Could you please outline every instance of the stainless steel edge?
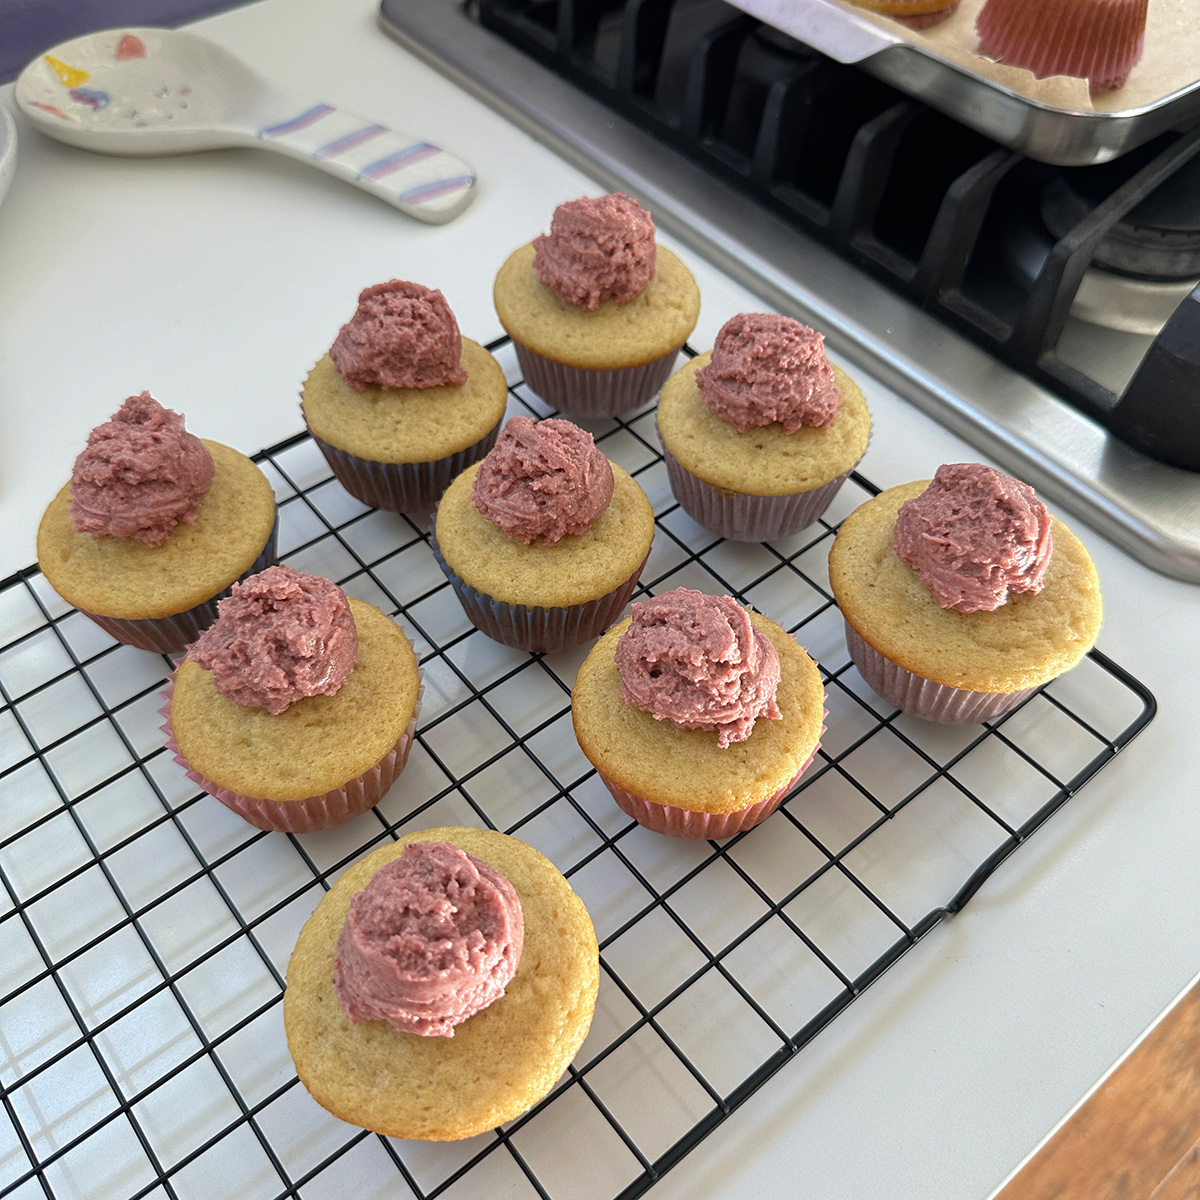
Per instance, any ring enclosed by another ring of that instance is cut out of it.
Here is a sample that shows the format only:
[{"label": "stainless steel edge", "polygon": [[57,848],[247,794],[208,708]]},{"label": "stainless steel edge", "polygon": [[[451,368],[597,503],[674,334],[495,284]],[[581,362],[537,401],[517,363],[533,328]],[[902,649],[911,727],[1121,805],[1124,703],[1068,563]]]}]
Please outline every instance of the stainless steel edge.
[{"label": "stainless steel edge", "polygon": [[384,0],[379,23],[392,37],[608,188],[621,188],[640,198],[663,227],[772,306],[821,329],[836,352],[873,375],[1037,489],[1054,504],[1072,512],[1152,568],[1187,582],[1200,582],[1200,475],[1159,464],[1132,450],[1056,396],[1001,363],[823,247],[600,104],[471,20],[453,0]]}]

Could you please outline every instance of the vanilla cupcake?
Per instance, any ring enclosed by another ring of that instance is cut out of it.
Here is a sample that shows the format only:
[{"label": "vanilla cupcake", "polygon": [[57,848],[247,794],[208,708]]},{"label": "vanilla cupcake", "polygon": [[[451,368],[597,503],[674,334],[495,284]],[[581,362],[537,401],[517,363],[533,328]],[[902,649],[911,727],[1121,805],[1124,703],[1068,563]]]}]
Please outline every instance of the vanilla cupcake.
[{"label": "vanilla cupcake", "polygon": [[732,599],[680,588],[633,605],[633,614],[603,636],[580,667],[572,695],[572,716],[577,742],[620,807],[650,830],[688,839],[726,838],[757,825],[775,811],[813,759],[824,727],[824,690],[818,667],[788,633],[769,619],[741,607]]},{"label": "vanilla cupcake", "polygon": [[309,430],[338,479],[349,492],[368,506],[406,513],[431,511],[449,482],[469,464],[481,459],[495,441],[507,404],[507,385],[500,365],[480,344],[461,337],[456,320],[441,293],[414,283],[394,280],[364,289],[353,318],[343,326],[329,353],[313,367],[302,390],[302,410]]},{"label": "vanilla cupcake", "polygon": [[653,509],[640,486],[596,447],[591,434],[568,421],[553,418],[537,422],[520,416],[509,419],[495,446],[482,463],[468,469],[448,489],[438,507],[431,547],[470,620],[491,638],[518,649],[544,651],[562,650],[598,635],[622,614],[646,562],[654,533]]},{"label": "vanilla cupcake", "polygon": [[598,198],[583,198],[557,206],[548,233],[515,251],[501,267],[494,284],[494,302],[501,323],[511,337],[527,383],[544,401],[568,415],[586,418],[608,417],[626,412],[651,399],[671,373],[677,354],[695,325],[699,312],[699,290],[691,273],[671,251],[656,245],[653,221],[649,213],[626,195],[614,193]]},{"label": "vanilla cupcake", "polygon": [[43,575],[59,594],[122,643],[162,653],[181,650],[217,618],[217,602],[235,581],[276,561],[276,505],[270,482],[249,458],[220,443],[199,439],[185,430],[183,416],[160,405],[147,391],[127,399],[112,419],[90,431],[86,447],[75,461],[72,477],[47,508],[38,528],[37,555]]},{"label": "vanilla cupcake", "polygon": [[442,1141],[472,1137],[516,1118],[548,1094],[584,1042],[595,1007],[599,978],[598,942],[585,907],[553,864],[528,845],[495,831],[449,826],[405,835],[351,867],[322,899],[301,932],[288,967],[283,1011],[287,1040],[299,1077],[315,1100],[338,1118],[391,1137]]},{"label": "vanilla cupcake", "polygon": [[410,642],[391,619],[374,607],[346,596],[332,581],[277,565],[241,583],[219,604],[219,620],[192,646],[168,685],[163,712],[169,748],[199,786],[258,828],[304,833],[337,825],[367,810],[383,797],[407,762],[420,704],[420,674]]},{"label": "vanilla cupcake", "polygon": [[911,29],[918,30],[929,28],[942,22],[954,14],[960,5],[958,0],[912,0],[848,0],[854,5],[891,18]]},{"label": "vanilla cupcake", "polygon": [[793,535],[817,521],[867,448],[871,419],[859,387],[825,357],[823,336],[794,319],[773,314],[738,314],[720,329],[713,350],[684,365],[665,385],[657,409],[657,426],[672,490],[681,506],[701,525],[724,538],[747,541],[769,541]]},{"label": "vanilla cupcake", "polygon": [[841,525],[828,557],[831,587],[845,621],[850,655],[866,681],[885,701],[913,715],[944,723],[973,723],[994,719],[1013,709],[1045,684],[1079,662],[1095,643],[1101,620],[1101,599],[1096,571],[1085,548],[1063,524],[1051,517],[1029,486],[980,463],[940,466],[933,479],[891,488],[857,508]]}]

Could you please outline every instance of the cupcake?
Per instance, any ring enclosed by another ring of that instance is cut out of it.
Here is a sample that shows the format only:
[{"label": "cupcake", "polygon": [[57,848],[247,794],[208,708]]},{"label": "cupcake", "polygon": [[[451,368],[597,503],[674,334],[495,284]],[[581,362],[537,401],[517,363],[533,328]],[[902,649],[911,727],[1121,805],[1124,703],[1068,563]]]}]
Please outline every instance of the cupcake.
[{"label": "cupcake", "polygon": [[287,1041],[300,1079],[318,1104],[343,1120],[391,1137],[442,1141],[471,1137],[517,1118],[549,1093],[579,1049],[591,1023],[599,981],[598,943],[586,908],[554,865],[525,843],[494,831],[450,826],[406,835],[355,864],[332,886],[303,928],[289,964],[283,1010]]},{"label": "cupcake", "polygon": [[517,417],[508,420],[492,452],[456,479],[439,503],[431,547],[470,620],[491,638],[518,649],[543,652],[565,649],[598,635],[622,614],[645,564],[654,533],[653,509],[641,487],[597,448],[591,434],[566,420]]},{"label": "cupcake", "polygon": [[351,494],[369,506],[404,513],[430,511],[451,480],[469,464],[481,459],[495,441],[507,404],[507,385],[500,365],[482,346],[461,336],[455,319],[441,292],[414,283],[394,280],[362,290],[354,316],[340,331],[329,353],[314,366],[302,389],[302,410],[309,430],[339,481]]},{"label": "cupcake", "polygon": [[346,596],[332,581],[277,565],[238,584],[220,605],[218,621],[192,646],[167,687],[163,712],[169,749],[195,782],[259,829],[306,832],[337,826],[370,808],[387,792],[407,761],[419,708],[421,678],[411,644],[392,620],[374,607]]},{"label": "cupcake", "polygon": [[1121,87],[1143,54],[1148,0],[1058,0],[1050,6],[1037,0],[987,0],[976,19],[980,54],[1032,72],[1038,79],[1061,74],[1087,79],[1093,95]]},{"label": "cupcake", "polygon": [[60,490],[43,515],[36,539],[41,572],[59,594],[122,643],[164,653],[180,650],[217,619],[216,601],[239,579],[276,561],[276,504],[269,481],[252,461],[226,445],[197,438],[185,430],[183,416],[160,405],[147,391],[127,399],[112,419],[90,431],[86,447],[75,461],[71,481]]},{"label": "cupcake", "polygon": [[946,0],[849,0],[856,6],[891,18],[911,29],[919,30],[935,26],[953,15],[959,6],[959,0],[947,4]]},{"label": "cupcake", "polygon": [[857,508],[841,525],[828,557],[832,590],[845,621],[850,655],[868,684],[887,702],[917,717],[961,725],[994,719],[1013,709],[1040,687],[1077,663],[1094,644],[1101,620],[1101,601],[1096,571],[1086,550],[1062,523],[1052,518],[1029,486],[980,463],[941,465],[932,479],[891,488]]},{"label": "cupcake", "polygon": [[867,448],[871,419],[859,387],[825,357],[823,336],[794,319],[773,314],[750,313],[733,316],[719,331],[712,352],[700,355],[677,371],[663,388],[657,409],[657,427],[672,490],[682,508],[700,524],[723,538],[747,541],[770,541],[795,534],[818,520]]},{"label": "cupcake", "polygon": [[550,405],[572,416],[588,418],[610,417],[630,410],[652,398],[670,374],[677,354],[695,325],[699,311],[699,290],[690,272],[672,252],[655,244],[652,216],[626,195],[614,193],[598,198],[583,198],[557,206],[548,233],[515,251],[502,266],[494,284],[494,301],[501,323],[512,339],[527,384]]},{"label": "cupcake", "polygon": [[730,599],[681,588],[634,604],[632,615],[603,636],[580,667],[572,695],[572,716],[577,742],[620,807],[648,829],[687,839],[727,838],[759,823],[774,812],[812,760],[824,727],[824,691],[818,666],[782,627]]}]

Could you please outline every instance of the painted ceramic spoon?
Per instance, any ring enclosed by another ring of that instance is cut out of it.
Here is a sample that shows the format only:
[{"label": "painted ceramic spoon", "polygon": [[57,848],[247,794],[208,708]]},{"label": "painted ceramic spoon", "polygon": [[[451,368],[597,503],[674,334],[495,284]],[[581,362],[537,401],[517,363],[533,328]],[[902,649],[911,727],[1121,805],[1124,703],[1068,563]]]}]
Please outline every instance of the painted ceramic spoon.
[{"label": "painted ceramic spoon", "polygon": [[270,148],[308,162],[382,198],[413,217],[432,223],[447,222],[463,210],[472,197],[476,177],[467,163],[432,144],[323,104],[307,101],[275,88],[230,52],[193,33],[156,28],[134,28],[99,32],[65,42],[29,63],[17,79],[15,94],[20,109],[40,130],[61,141],[93,151],[128,156],[164,155],[242,145]]}]

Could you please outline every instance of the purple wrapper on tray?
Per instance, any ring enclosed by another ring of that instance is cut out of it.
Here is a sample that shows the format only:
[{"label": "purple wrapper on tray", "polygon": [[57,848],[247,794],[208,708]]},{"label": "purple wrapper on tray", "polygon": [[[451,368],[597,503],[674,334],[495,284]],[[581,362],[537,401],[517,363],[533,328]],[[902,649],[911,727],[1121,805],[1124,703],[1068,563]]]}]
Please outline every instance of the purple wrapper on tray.
[{"label": "purple wrapper on tray", "polygon": [[871,646],[847,622],[846,639],[851,658],[864,680],[880,697],[904,712],[916,717],[944,724],[974,724],[995,719],[1014,709],[1037,691],[1036,687],[1008,693],[981,692],[940,684],[906,670]]},{"label": "purple wrapper on tray", "polygon": [[545,357],[515,341],[513,345],[527,385],[546,402],[567,415],[586,419],[612,417],[635,409],[655,396],[671,374],[678,354],[678,348],[663,357],[642,365],[611,369],[593,369],[571,366]]}]

